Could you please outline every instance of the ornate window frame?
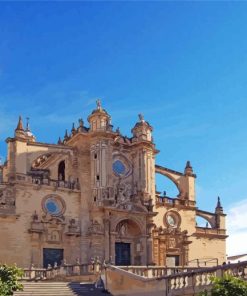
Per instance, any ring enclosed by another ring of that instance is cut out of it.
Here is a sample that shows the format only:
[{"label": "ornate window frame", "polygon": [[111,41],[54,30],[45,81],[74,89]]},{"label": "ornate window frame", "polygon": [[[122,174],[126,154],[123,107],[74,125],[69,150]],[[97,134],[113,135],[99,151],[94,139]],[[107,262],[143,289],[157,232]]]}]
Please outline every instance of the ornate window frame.
[{"label": "ornate window frame", "polygon": [[[59,196],[55,194],[51,194],[49,195],[48,195],[43,198],[41,203],[43,211],[47,214],[52,215],[50,216],[58,217],[63,215],[66,209],[66,205],[64,200]],[[59,211],[58,213],[51,213],[47,208],[46,204],[48,200],[52,200],[58,205],[60,210]]]},{"label": "ornate window frame", "polygon": [[[166,212],[164,216],[163,221],[164,225],[169,228],[179,228],[181,224],[181,218],[180,214],[176,211],[172,210],[170,210]],[[169,217],[173,218],[174,224],[173,226],[171,222],[169,222]]]},{"label": "ornate window frame", "polygon": [[[133,172],[132,164],[130,160],[127,157],[120,153],[116,152],[114,154],[113,152],[112,167],[112,171],[114,175],[118,177],[125,178],[129,177]],[[114,163],[118,162],[117,161],[121,162],[121,163],[125,168],[125,172],[123,174],[115,172],[117,171],[115,170],[114,169]]]}]

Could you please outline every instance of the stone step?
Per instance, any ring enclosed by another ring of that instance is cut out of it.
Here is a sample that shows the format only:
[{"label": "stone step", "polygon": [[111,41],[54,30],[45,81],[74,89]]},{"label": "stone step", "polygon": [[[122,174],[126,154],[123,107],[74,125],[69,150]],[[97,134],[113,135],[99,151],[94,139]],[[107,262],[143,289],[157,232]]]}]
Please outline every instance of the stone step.
[{"label": "stone step", "polygon": [[23,291],[16,292],[15,291],[14,296],[91,296],[96,296],[105,295],[102,291],[101,289],[97,289],[94,284],[90,283],[69,282],[25,282],[23,283],[24,289]]}]

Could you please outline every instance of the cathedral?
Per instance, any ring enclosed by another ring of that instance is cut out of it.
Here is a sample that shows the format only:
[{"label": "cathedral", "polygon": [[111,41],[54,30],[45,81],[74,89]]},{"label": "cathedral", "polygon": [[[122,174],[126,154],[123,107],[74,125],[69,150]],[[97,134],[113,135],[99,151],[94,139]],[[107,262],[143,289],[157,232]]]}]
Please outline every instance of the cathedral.
[{"label": "cathedral", "polygon": [[[98,100],[95,109],[87,118],[88,125],[80,118],[77,126],[73,124],[71,132],[66,132],[63,139],[59,139],[57,144],[42,143],[37,141],[28,124],[24,127],[20,117],[13,137],[6,138],[6,142],[8,146],[7,159],[0,167],[0,263],[15,264],[21,267],[35,266],[40,267],[59,265],[66,261],[69,264],[88,263],[95,259],[122,266],[133,265],[185,266],[199,260],[216,260],[220,264],[225,261],[225,245],[226,241],[225,216],[219,197],[214,211],[210,212],[199,209],[196,204],[195,187],[196,176],[188,160],[182,173],[155,163],[155,159],[158,152],[152,137],[152,127],[140,113],[137,124],[131,130],[131,137],[123,136],[119,129],[113,129],[110,116]],[[179,192],[177,196],[169,196],[156,190],[156,174],[160,174],[169,179],[175,184]],[[196,222],[197,217],[204,218],[207,222],[207,227],[199,227]]]}]

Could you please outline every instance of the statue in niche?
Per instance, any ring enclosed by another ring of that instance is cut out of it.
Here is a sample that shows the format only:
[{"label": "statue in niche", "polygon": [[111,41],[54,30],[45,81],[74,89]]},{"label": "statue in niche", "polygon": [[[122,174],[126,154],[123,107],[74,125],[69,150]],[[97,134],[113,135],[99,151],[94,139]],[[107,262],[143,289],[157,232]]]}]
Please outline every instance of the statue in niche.
[{"label": "statue in niche", "polygon": [[123,237],[127,235],[127,232],[128,228],[126,223],[122,223],[119,227],[119,231],[118,231],[120,236]]}]

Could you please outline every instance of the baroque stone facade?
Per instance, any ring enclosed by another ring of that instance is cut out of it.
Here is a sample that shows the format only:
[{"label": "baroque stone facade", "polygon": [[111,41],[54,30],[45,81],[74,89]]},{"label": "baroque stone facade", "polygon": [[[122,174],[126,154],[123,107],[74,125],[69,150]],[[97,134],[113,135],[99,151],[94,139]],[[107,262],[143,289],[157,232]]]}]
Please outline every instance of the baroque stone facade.
[{"label": "baroque stone facade", "polygon": [[[225,216],[219,199],[214,214],[196,208],[195,191],[195,175],[189,161],[182,173],[155,164],[155,157],[158,152],[152,139],[152,127],[141,115],[132,130],[132,138],[121,136],[119,129],[113,130],[110,116],[102,107],[100,101],[97,101],[97,108],[88,116],[89,128],[80,118],[78,128],[74,124],[70,133],[66,132],[63,140],[59,139],[57,145],[37,142],[28,125],[24,130],[21,117],[13,138],[7,138],[8,150],[7,161],[0,168],[0,239],[0,262],[13,263],[26,267],[32,265],[45,267],[49,264],[61,264],[63,260],[72,264],[78,262],[87,263],[94,258],[120,265],[187,265],[197,259],[217,258],[221,264],[225,259]],[[178,189],[178,196],[169,197],[156,191],[155,173],[169,178]],[[198,227],[196,223],[197,215],[207,220],[209,227]]]}]

